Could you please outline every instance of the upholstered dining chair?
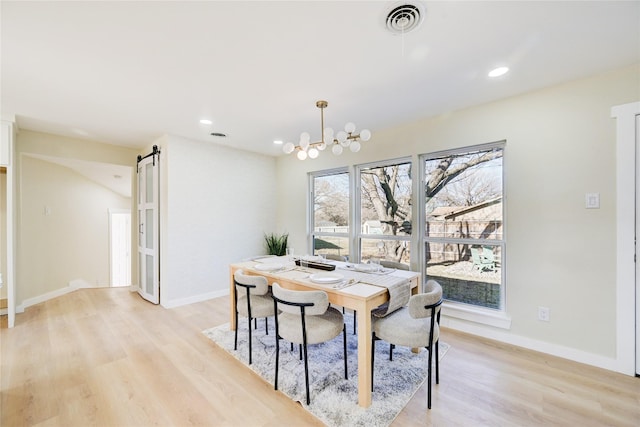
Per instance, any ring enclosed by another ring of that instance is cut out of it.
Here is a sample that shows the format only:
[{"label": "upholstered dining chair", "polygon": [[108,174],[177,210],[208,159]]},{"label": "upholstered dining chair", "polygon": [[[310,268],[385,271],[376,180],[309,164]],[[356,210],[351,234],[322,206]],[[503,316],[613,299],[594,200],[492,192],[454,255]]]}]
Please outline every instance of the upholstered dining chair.
[{"label": "upholstered dining chair", "polygon": [[409,271],[410,267],[406,264],[395,261],[385,260],[380,260],[380,264],[382,267],[389,268],[394,268],[398,270],[404,270]]},{"label": "upholstered dining chair", "polygon": [[381,318],[373,317],[373,323],[371,364],[372,368],[371,376],[372,392],[373,388],[375,344],[376,340],[383,340],[391,344],[389,358],[393,361],[393,348],[397,345],[414,348],[425,347],[428,351],[427,383],[428,397],[428,408],[431,409],[432,360],[435,355],[436,384],[439,384],[439,335],[440,309],[442,302],[442,288],[436,280],[428,280],[425,286],[425,292],[411,296],[407,305]]},{"label": "upholstered dining chair", "polygon": [[268,317],[274,316],[274,309],[267,280],[265,277],[245,274],[243,270],[237,270],[234,275],[234,281],[236,289],[234,293],[235,319],[236,327],[234,341],[234,350],[237,350],[238,332],[238,316],[240,314],[248,319],[248,324],[249,364],[252,364],[252,333],[251,320],[259,318],[265,318],[265,331],[268,336]]},{"label": "upholstered dining chair", "polygon": [[336,261],[347,262],[349,257],[340,255],[332,254],[326,254],[324,255],[325,259],[330,260]]},{"label": "upholstered dining chair", "polygon": [[[348,258],[349,257],[340,255],[332,254],[325,254],[325,259],[329,260],[345,262],[348,262]],[[354,335],[358,332],[357,331],[356,311],[354,309],[354,328],[353,333]],[[346,309],[342,308],[342,313],[345,314],[345,310]]]},{"label": "upholstered dining chair", "polygon": [[282,338],[292,343],[301,344],[304,357],[305,383],[306,389],[306,402],[310,405],[308,360],[308,345],[325,342],[333,339],[342,331],[343,339],[345,380],[348,378],[347,363],[347,350],[346,331],[343,316],[337,309],[330,307],[327,293],[323,291],[300,291],[284,289],[274,282],[272,288],[273,308],[275,313],[279,313],[275,316],[276,350],[276,355],[274,389],[278,390],[279,348],[279,340]]}]

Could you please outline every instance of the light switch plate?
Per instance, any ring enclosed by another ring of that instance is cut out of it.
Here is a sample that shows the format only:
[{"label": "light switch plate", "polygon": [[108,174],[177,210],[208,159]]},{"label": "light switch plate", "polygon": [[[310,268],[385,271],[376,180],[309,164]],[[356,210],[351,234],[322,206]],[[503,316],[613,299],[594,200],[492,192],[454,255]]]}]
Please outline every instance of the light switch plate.
[{"label": "light switch plate", "polygon": [[588,209],[596,209],[600,208],[600,197],[599,193],[586,193],[585,196],[585,207]]}]

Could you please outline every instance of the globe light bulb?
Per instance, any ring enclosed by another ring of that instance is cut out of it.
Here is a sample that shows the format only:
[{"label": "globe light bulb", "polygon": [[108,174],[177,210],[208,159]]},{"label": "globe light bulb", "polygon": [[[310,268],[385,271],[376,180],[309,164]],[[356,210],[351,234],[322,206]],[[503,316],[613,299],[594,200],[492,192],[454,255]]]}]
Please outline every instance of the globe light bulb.
[{"label": "globe light bulb", "polygon": [[293,143],[289,142],[287,142],[287,143],[283,145],[283,152],[287,154],[289,154],[293,152],[295,147]]},{"label": "globe light bulb", "polygon": [[305,160],[307,157],[307,152],[305,151],[300,150],[297,154],[297,158],[300,160]]},{"label": "globe light bulb", "polygon": [[300,140],[301,142],[304,141],[309,142],[310,140],[310,134],[306,132],[302,132],[300,136]]},{"label": "globe light bulb", "polygon": [[301,139],[299,143],[300,148],[304,151],[306,151],[309,146],[309,140],[305,140]]},{"label": "globe light bulb", "polygon": [[351,151],[355,153],[356,152],[360,151],[361,145],[358,141],[352,141],[349,147]]},{"label": "globe light bulb", "polygon": [[332,148],[332,151],[334,155],[340,155],[343,151],[343,149],[341,145],[339,144],[334,144]]},{"label": "globe light bulb", "polygon": [[308,154],[309,158],[314,159],[318,157],[319,153],[319,152],[315,147],[310,149],[309,148]]},{"label": "globe light bulb", "polygon": [[348,136],[346,132],[342,131],[339,131],[336,138],[340,144],[344,145],[343,143],[346,141]]},{"label": "globe light bulb", "polygon": [[326,143],[322,143],[318,145],[317,144],[317,149],[321,151],[325,150],[327,146],[327,144]]},{"label": "globe light bulb", "polygon": [[363,129],[360,133],[360,137],[362,141],[368,141],[371,137],[371,132],[367,129]]},{"label": "globe light bulb", "polygon": [[326,143],[330,143],[333,141],[334,137],[334,131],[332,128],[328,127],[324,129],[324,142]]},{"label": "globe light bulb", "polygon": [[345,131],[348,133],[353,133],[355,130],[355,124],[351,122],[350,122],[345,125]]}]

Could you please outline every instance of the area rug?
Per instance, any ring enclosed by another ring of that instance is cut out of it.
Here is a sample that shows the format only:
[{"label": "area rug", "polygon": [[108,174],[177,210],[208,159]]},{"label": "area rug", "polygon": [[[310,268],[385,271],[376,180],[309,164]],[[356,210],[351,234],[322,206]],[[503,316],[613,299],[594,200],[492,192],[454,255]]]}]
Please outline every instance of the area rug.
[{"label": "area rug", "polygon": [[[304,363],[299,357],[298,347],[294,345],[294,351],[290,352],[290,344],[281,339],[280,349],[279,389],[330,427],[356,426],[381,427],[390,425],[426,379],[428,351],[424,350],[414,354],[409,348],[396,347],[393,354],[393,361],[389,361],[389,344],[382,341],[376,341],[374,388],[371,407],[363,408],[357,405],[358,392],[357,336],[353,334],[353,315],[347,314],[344,321],[347,325],[348,361],[349,380],[344,380],[342,333],[330,342],[308,346],[311,405],[306,404],[304,373]],[[268,383],[273,384],[275,373],[275,335],[273,318],[269,322],[269,335],[265,335],[264,319],[258,320],[258,329],[253,331],[253,364],[248,366],[248,339],[246,318],[240,318],[238,333],[238,350],[234,352],[234,332],[230,330],[228,323],[202,331],[206,336],[261,376]],[[440,360],[449,348],[448,344],[440,342]]]}]

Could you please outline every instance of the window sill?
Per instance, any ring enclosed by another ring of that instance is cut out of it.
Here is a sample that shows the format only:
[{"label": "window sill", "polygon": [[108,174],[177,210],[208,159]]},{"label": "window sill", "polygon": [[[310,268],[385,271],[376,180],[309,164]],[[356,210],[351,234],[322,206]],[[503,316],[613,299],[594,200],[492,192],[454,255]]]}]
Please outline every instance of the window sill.
[{"label": "window sill", "polygon": [[[470,306],[465,304],[461,304],[453,302],[445,301],[442,306],[442,315],[449,318],[468,321],[504,329],[510,329],[511,325],[511,317],[504,312],[497,311]],[[443,326],[445,326],[447,322],[443,322]]]}]

